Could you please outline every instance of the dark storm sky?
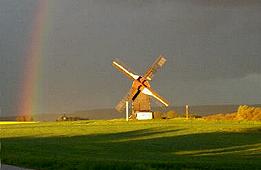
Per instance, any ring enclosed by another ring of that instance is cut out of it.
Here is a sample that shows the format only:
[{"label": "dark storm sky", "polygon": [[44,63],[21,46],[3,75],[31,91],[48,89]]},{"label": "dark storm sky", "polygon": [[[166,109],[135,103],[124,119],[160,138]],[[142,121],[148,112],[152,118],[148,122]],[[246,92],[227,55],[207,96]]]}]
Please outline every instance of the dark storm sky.
[{"label": "dark storm sky", "polygon": [[[164,54],[168,61],[162,70],[156,74],[151,84],[158,93],[168,99],[172,105],[223,104],[252,104],[261,103],[261,1],[257,0],[156,0],[70,0],[54,0],[49,2],[48,15],[48,30],[45,37],[43,61],[41,79],[43,80],[42,95],[37,112],[63,112],[88,109],[113,107],[129,88],[132,83],[126,77],[114,69],[111,64],[113,58],[120,59],[138,73],[142,74],[159,54]],[[25,51],[29,44],[31,27],[34,17],[37,0],[0,0],[0,71],[1,75],[0,84],[1,95],[0,104],[3,114],[15,114],[17,110],[16,105],[21,89],[21,74],[25,57]]]}]

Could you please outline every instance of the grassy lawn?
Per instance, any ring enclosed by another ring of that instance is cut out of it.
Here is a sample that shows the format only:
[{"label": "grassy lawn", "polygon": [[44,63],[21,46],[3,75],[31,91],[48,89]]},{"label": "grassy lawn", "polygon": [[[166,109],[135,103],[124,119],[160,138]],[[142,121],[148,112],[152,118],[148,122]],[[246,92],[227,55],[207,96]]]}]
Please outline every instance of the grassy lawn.
[{"label": "grassy lawn", "polygon": [[0,123],[1,133],[1,157],[2,163],[37,169],[261,169],[261,122],[214,121],[175,119],[172,120],[132,121],[127,122],[123,120],[111,120],[64,122],[44,122],[21,124],[10,124]]}]

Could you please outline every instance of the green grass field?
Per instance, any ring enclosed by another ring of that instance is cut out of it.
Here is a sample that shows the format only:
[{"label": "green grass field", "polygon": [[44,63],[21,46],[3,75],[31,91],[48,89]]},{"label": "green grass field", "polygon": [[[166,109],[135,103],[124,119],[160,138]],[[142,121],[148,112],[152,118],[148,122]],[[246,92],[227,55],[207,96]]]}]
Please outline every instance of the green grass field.
[{"label": "green grass field", "polygon": [[127,122],[123,120],[111,120],[64,122],[47,122],[27,124],[10,124],[0,123],[1,131],[1,157],[2,163],[9,164],[36,169],[252,169],[261,169],[261,122],[214,121],[196,120],[175,119],[171,120],[133,121]]}]

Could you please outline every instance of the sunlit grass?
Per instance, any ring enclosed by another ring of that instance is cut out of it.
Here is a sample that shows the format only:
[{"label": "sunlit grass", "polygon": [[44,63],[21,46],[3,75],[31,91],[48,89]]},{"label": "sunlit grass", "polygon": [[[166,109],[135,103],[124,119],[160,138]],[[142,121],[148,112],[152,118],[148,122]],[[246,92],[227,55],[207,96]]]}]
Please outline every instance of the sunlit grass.
[{"label": "sunlit grass", "polygon": [[39,122],[27,122],[13,121],[0,121],[0,125],[7,125],[20,124],[26,124],[37,123]]},{"label": "sunlit grass", "polygon": [[247,145],[237,146],[229,147],[214,149],[200,150],[188,151],[184,151],[176,152],[175,154],[179,155],[183,155],[200,156],[211,156],[216,155],[233,154],[239,154],[244,155],[251,154],[249,155],[256,154],[260,154],[261,152],[261,143],[256,143],[258,144]]},{"label": "sunlit grass", "polygon": [[111,169],[177,169],[184,168],[189,169],[194,168],[199,169],[203,169],[207,167],[211,169],[220,168],[246,169],[246,166],[253,168],[261,166],[260,158],[261,136],[260,134],[261,122],[231,121],[208,121],[200,119],[182,119],[162,120],[140,121],[131,121],[127,122],[124,119],[120,120],[92,120],[69,122],[44,122],[24,124],[0,124],[1,131],[2,149],[1,157],[4,163],[13,164],[38,169],[86,169],[92,167],[94,168]]}]

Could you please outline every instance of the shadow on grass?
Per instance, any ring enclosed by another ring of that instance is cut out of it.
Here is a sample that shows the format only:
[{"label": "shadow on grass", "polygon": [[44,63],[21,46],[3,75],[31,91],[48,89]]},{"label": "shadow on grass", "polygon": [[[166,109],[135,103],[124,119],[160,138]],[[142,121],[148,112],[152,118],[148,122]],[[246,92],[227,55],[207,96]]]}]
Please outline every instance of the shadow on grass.
[{"label": "shadow on grass", "polygon": [[[223,132],[203,133],[183,135],[178,134],[184,129],[167,130],[151,128],[153,129],[147,129],[118,133],[79,136],[35,137],[26,137],[2,139],[2,147],[1,158],[4,163],[23,166],[25,167],[39,169],[185,169],[258,169],[261,165],[261,137],[260,128],[254,128],[239,132]],[[162,134],[168,134],[172,134],[164,137],[158,137]]]}]

